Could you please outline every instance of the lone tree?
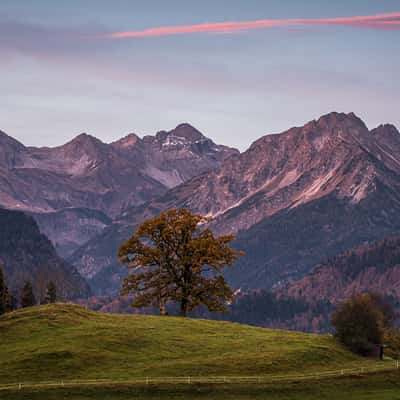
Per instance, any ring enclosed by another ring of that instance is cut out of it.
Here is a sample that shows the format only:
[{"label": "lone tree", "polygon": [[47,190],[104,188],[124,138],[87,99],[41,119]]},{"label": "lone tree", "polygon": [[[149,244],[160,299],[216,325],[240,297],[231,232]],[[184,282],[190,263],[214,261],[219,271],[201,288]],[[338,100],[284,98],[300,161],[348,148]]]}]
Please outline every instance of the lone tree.
[{"label": "lone tree", "polygon": [[227,284],[222,274],[222,270],[227,266],[231,266],[242,253],[231,248],[229,243],[234,239],[234,235],[226,235],[215,237],[210,229],[203,226],[210,220],[202,216],[193,214],[185,209],[178,210],[173,209],[143,223],[129,240],[120,246],[118,256],[121,263],[126,264],[134,272],[125,278],[121,290],[121,295],[135,294],[133,307],[158,306],[162,315],[166,313],[166,305],[168,301],[174,301],[179,304],[181,316],[186,316],[188,312],[201,305],[205,305],[209,311],[224,311],[226,302],[232,298],[233,292]]},{"label": "lone tree", "polygon": [[36,304],[36,300],[33,292],[33,288],[31,282],[27,281],[24,285],[21,291],[20,298],[20,306],[23,308],[34,306]]},{"label": "lone tree", "polygon": [[4,314],[6,311],[6,302],[7,302],[6,298],[8,295],[8,291],[5,284],[4,275],[2,269],[0,265],[0,315]]},{"label": "lone tree", "polygon": [[6,285],[5,290],[5,312],[10,312],[16,309],[17,307],[17,301],[14,295],[10,293]]},{"label": "lone tree", "polygon": [[386,330],[385,333],[385,344],[387,347],[385,351],[388,355],[394,359],[399,360],[400,360],[400,329],[391,327],[393,328],[391,328]]},{"label": "lone tree", "polygon": [[385,332],[392,325],[394,318],[394,314],[391,306],[384,302],[381,296],[373,293],[368,293],[354,296],[340,305],[333,315],[332,319],[332,323],[336,331],[336,337],[347,347],[354,352],[362,355],[366,355],[370,354],[374,347],[382,344]]},{"label": "lone tree", "polygon": [[55,283],[52,281],[51,281],[47,284],[45,297],[44,299],[44,303],[47,304],[55,303],[57,300],[57,289]]}]

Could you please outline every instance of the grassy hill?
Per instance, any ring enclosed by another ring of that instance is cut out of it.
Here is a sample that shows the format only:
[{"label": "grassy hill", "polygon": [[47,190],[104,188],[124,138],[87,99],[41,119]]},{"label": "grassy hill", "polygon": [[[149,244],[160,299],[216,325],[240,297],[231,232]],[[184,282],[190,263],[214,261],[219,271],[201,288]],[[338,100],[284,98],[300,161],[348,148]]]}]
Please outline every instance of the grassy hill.
[{"label": "grassy hill", "polygon": [[[225,322],[139,315],[111,315],[93,312],[76,305],[57,304],[26,309],[0,317],[0,385],[15,382],[35,382],[86,379],[128,380],[138,377],[219,376],[255,376],[304,373],[354,367],[369,363],[343,349],[330,335],[315,335],[266,329]],[[39,392],[37,399],[54,398],[49,395]],[[23,390],[15,398],[36,398],[33,392],[27,397],[22,397]],[[102,398],[98,394],[92,398]],[[57,393],[53,388],[51,395]],[[121,397],[103,397],[116,399]]]}]

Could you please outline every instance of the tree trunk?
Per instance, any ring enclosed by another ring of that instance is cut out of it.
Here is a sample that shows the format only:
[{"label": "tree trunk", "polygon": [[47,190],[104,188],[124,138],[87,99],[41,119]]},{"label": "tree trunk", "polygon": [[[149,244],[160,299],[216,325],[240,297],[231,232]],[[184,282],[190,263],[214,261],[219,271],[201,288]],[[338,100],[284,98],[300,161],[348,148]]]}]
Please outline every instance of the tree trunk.
[{"label": "tree trunk", "polygon": [[165,299],[160,299],[159,304],[159,309],[160,315],[164,316],[167,315],[166,304],[164,300]]},{"label": "tree trunk", "polygon": [[188,302],[186,297],[184,297],[181,299],[180,312],[180,316],[185,317],[186,317],[187,314]]}]

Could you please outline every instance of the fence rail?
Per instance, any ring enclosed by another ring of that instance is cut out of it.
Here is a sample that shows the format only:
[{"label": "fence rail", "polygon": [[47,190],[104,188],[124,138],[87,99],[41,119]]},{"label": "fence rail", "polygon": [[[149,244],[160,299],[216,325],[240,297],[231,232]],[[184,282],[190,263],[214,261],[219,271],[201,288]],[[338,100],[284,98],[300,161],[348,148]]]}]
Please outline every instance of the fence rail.
[{"label": "fence rail", "polygon": [[323,371],[301,374],[271,375],[249,376],[191,376],[169,377],[141,377],[117,380],[103,379],[67,380],[32,382],[17,382],[5,384],[0,384],[0,391],[47,388],[54,388],[86,386],[137,385],[179,384],[238,384],[249,383],[256,384],[280,382],[287,383],[305,380],[310,380],[331,378],[343,376],[353,376],[400,369],[398,360],[394,362],[385,362],[378,364],[361,365],[357,367]]}]

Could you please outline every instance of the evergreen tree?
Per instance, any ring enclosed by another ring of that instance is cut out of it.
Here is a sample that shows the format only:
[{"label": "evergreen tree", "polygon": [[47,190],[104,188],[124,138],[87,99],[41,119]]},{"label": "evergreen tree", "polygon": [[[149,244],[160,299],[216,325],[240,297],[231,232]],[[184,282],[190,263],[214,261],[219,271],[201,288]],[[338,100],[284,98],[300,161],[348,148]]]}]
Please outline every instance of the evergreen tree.
[{"label": "evergreen tree", "polygon": [[3,271],[1,267],[0,268],[0,315],[4,314],[6,311],[6,303],[5,305],[6,299],[6,288],[5,284]]},{"label": "evergreen tree", "polygon": [[45,298],[44,300],[45,304],[49,304],[54,303],[57,301],[57,291],[55,283],[52,281],[50,281],[47,286],[46,289],[46,293]]},{"label": "evergreen tree", "polygon": [[4,296],[4,300],[5,312],[10,312],[16,309],[15,304],[15,298],[10,294],[8,289],[6,285],[5,287]]},{"label": "evergreen tree", "polygon": [[7,308],[9,312],[16,310],[18,307],[18,301],[17,296],[11,293],[10,293],[8,297],[8,301]]},{"label": "evergreen tree", "polygon": [[34,306],[36,304],[36,300],[33,292],[33,288],[31,282],[27,281],[23,287],[21,291],[20,298],[20,306],[23,308]]}]

